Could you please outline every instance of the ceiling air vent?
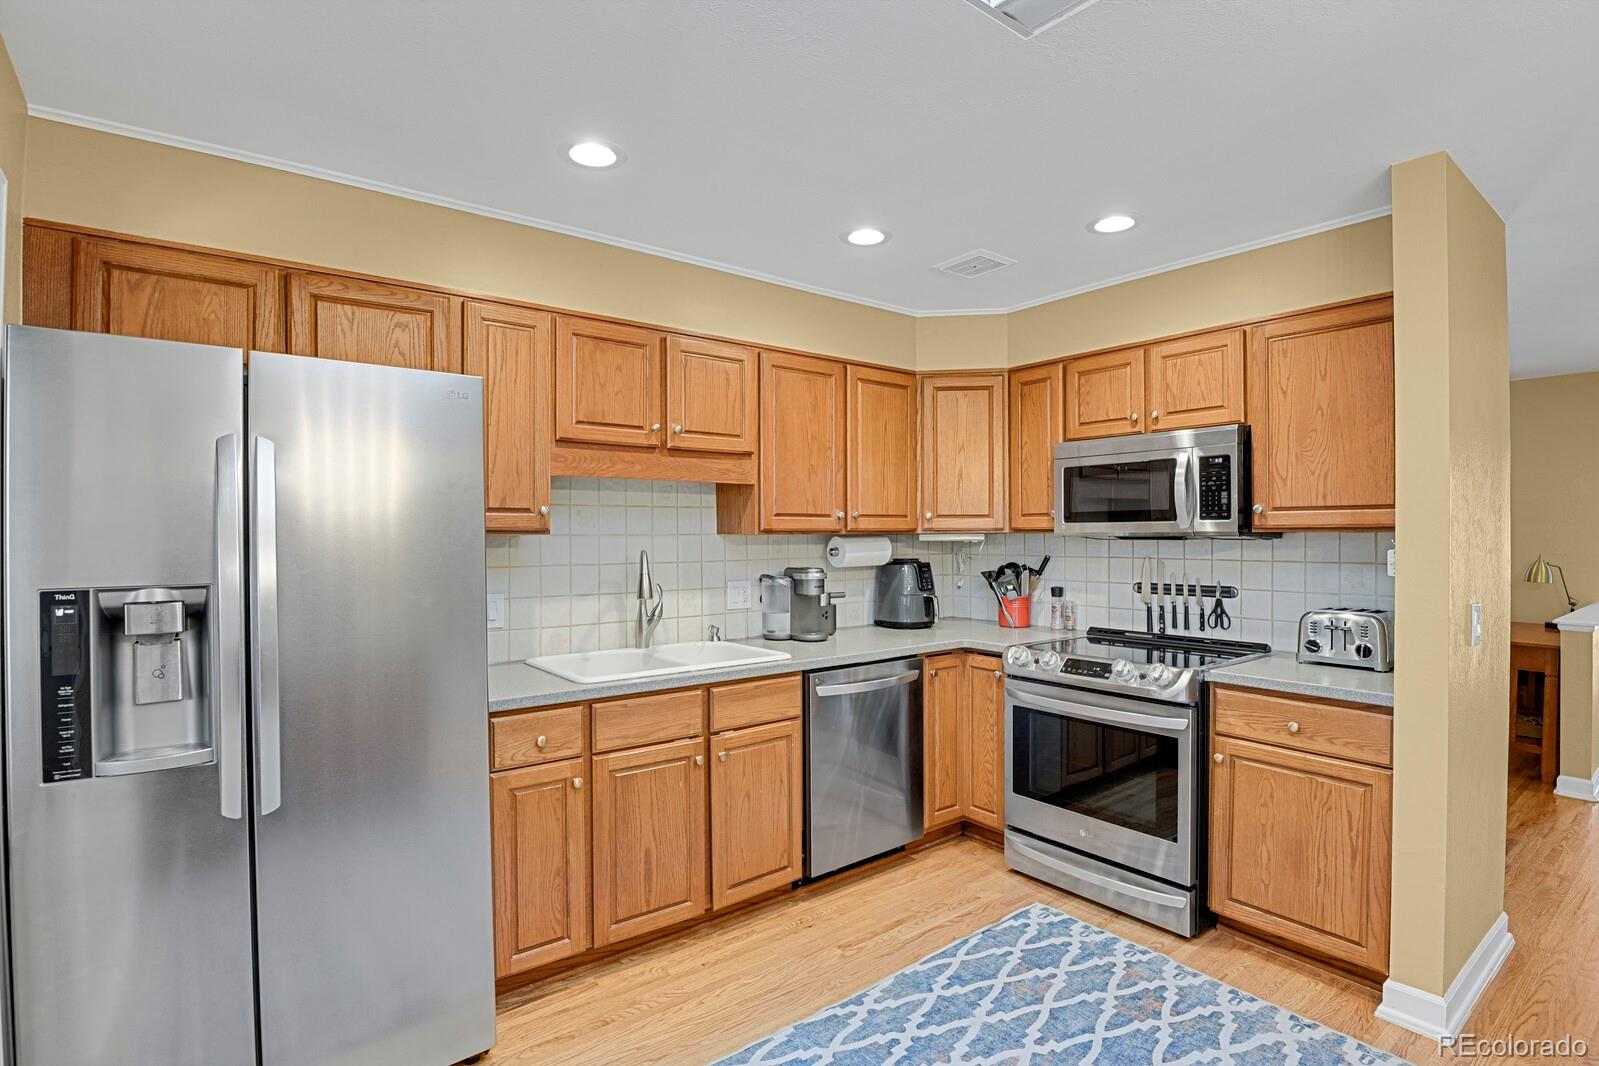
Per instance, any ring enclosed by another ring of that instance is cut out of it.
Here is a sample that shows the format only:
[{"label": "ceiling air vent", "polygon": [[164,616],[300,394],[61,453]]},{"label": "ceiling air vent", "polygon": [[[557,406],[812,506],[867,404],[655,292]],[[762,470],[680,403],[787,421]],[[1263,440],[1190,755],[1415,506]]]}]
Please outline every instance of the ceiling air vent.
[{"label": "ceiling air vent", "polygon": [[964,278],[973,278],[999,270],[1014,264],[1015,260],[989,251],[978,250],[936,265],[936,269]]}]

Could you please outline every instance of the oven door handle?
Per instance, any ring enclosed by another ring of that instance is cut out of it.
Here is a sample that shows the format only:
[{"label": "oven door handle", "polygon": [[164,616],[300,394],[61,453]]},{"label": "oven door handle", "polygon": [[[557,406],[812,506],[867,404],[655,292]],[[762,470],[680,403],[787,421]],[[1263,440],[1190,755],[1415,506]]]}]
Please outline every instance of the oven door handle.
[{"label": "oven door handle", "polygon": [[[1159,892],[1142,886],[1112,879],[1089,870],[1080,865],[1072,865],[1067,872],[1073,877],[1117,893],[1126,895],[1151,904],[1172,908],[1181,908],[1187,901],[1186,897]],[[1029,857],[1050,865],[1056,861],[1046,853],[1030,845],[1016,833],[1006,833],[1006,845],[1024,853]]]},{"label": "oven door handle", "polygon": [[1188,720],[1141,713],[1052,698],[1032,691],[1022,691],[1013,686],[1007,686],[1006,698],[1022,706],[1108,725],[1140,729],[1172,736],[1179,736],[1187,732],[1190,724]]}]

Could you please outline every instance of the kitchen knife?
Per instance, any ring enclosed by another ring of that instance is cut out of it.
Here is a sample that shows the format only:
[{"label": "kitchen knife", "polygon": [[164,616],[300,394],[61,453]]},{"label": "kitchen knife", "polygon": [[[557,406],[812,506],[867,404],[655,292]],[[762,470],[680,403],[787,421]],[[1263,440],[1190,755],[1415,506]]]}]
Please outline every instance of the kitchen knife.
[{"label": "kitchen knife", "polygon": [[1154,626],[1151,583],[1152,577],[1151,560],[1146,556],[1142,561],[1141,574],[1141,598],[1145,609],[1146,619],[1146,632],[1154,632]]},{"label": "kitchen knife", "polygon": [[1200,632],[1206,631],[1206,610],[1203,595],[1203,584],[1201,581],[1196,587],[1195,595],[1198,607],[1198,628]]},{"label": "kitchen knife", "polygon": [[1160,564],[1157,569],[1156,582],[1157,615],[1158,623],[1158,631],[1162,636],[1167,632],[1166,610],[1168,598],[1164,587],[1165,583],[1165,564]]},{"label": "kitchen knife", "polygon": [[1190,612],[1192,597],[1191,588],[1186,570],[1182,574],[1183,627],[1186,632],[1191,627]]}]

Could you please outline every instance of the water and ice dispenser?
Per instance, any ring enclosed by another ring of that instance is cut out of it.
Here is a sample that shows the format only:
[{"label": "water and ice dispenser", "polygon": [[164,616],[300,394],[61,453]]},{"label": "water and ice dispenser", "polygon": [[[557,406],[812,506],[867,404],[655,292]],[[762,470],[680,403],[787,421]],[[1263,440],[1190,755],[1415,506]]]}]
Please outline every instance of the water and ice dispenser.
[{"label": "water and ice dispenser", "polygon": [[210,649],[208,617],[209,590],[203,587],[49,590],[40,593],[43,774],[45,783],[124,775],[213,762],[213,711],[207,683]]}]

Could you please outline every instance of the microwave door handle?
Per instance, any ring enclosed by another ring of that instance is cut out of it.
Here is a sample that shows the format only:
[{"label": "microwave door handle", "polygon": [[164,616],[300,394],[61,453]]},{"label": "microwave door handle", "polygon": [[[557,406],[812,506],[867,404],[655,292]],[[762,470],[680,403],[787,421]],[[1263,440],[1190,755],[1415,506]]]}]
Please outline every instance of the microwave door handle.
[{"label": "microwave door handle", "polygon": [[218,771],[220,815],[231,820],[243,818],[244,760],[244,657],[242,625],[244,616],[241,526],[242,503],[238,435],[229,434],[216,439],[213,526],[215,566],[215,584],[213,592],[213,674],[217,705],[215,753]]},{"label": "microwave door handle", "polygon": [[277,513],[275,442],[259,435],[255,441],[255,499],[251,589],[254,623],[251,640],[259,812],[263,817],[281,806],[281,761],[278,616]]},{"label": "microwave door handle", "polygon": [[1194,512],[1195,494],[1191,485],[1195,468],[1192,449],[1185,449],[1177,454],[1174,475],[1174,507],[1179,528],[1192,531],[1197,516]]}]

